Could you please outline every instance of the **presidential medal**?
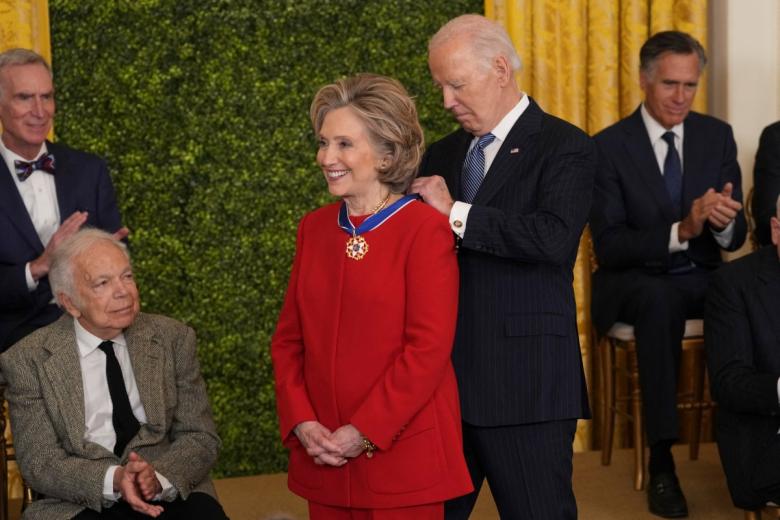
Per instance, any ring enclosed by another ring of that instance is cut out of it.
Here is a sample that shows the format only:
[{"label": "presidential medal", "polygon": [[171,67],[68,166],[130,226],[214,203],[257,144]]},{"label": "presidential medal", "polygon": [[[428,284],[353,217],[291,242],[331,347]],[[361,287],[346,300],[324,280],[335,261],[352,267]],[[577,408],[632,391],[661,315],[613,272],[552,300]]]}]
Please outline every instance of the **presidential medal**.
[{"label": "presidential medal", "polygon": [[365,239],[362,236],[354,235],[346,242],[346,253],[348,257],[354,260],[360,260],[367,254],[369,247]]}]

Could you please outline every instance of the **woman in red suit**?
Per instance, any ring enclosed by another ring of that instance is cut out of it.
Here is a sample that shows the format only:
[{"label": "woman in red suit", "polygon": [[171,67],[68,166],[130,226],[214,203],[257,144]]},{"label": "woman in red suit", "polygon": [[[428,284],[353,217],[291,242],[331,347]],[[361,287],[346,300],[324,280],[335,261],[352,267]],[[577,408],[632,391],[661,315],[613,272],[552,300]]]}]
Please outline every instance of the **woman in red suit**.
[{"label": "woman in red suit", "polygon": [[305,215],[299,226],[296,253],[286,297],[272,342],[278,412],[283,443],[290,449],[289,489],[307,499],[312,519],[443,519],[443,501],[470,492],[472,486],[462,453],[461,426],[456,382],[450,359],[457,310],[458,278],[453,236],[446,218],[413,196],[403,196],[415,175],[424,143],[414,104],[400,83],[382,76],[361,74],[321,88],[311,106],[311,119],[319,144],[317,157],[331,194],[342,199]]}]

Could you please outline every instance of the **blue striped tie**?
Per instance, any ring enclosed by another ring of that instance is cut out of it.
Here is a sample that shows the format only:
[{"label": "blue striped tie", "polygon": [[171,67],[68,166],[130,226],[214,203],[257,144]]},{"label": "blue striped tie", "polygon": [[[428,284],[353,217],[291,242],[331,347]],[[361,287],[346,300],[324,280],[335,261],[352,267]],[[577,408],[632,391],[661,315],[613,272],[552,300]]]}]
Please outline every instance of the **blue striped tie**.
[{"label": "blue striped tie", "polygon": [[468,154],[464,163],[463,172],[463,185],[462,190],[464,202],[471,203],[476,195],[485,174],[485,163],[484,148],[494,141],[495,137],[491,132],[480,137],[477,143]]}]

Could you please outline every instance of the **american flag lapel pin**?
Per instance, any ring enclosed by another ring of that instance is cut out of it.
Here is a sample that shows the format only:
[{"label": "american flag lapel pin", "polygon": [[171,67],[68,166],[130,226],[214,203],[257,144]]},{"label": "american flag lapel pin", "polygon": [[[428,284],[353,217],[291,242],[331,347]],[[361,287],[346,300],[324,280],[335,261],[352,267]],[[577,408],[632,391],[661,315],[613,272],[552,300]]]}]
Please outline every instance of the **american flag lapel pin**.
[{"label": "american flag lapel pin", "polygon": [[520,149],[518,148],[512,148],[509,153],[512,154],[518,154],[520,151]]}]

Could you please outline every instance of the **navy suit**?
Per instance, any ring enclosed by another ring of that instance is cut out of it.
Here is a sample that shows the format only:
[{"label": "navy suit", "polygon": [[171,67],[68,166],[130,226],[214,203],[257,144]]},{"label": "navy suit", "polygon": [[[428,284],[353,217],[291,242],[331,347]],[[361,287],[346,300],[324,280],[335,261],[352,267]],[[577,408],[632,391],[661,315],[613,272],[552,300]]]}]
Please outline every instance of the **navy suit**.
[{"label": "navy suit", "polygon": [[[54,321],[62,312],[51,303],[52,295],[47,278],[40,279],[36,290],[29,292],[25,277],[25,264],[40,256],[44,249],[17,188],[4,161],[0,160],[0,352],[34,330]],[[113,186],[104,161],[97,156],[71,149],[63,145],[47,142],[48,151],[54,155],[56,168],[55,183],[61,221],[67,219],[74,211],[85,211],[89,213],[86,225],[114,232],[121,227]]]},{"label": "navy suit", "polygon": [[[522,517],[567,517],[576,507],[564,477],[572,462],[564,455],[557,460],[544,460],[548,451],[561,448],[546,445],[551,430],[561,431],[555,421],[569,421],[562,439],[569,452],[576,419],[590,417],[577,331],[572,270],[589,207],[595,166],[595,150],[591,139],[576,127],[543,112],[532,99],[507,136],[485,176],[469,212],[465,234],[459,245],[460,295],[453,361],[458,381],[464,427],[464,448],[477,492],[486,475],[503,517],[518,517],[514,505],[531,493],[534,504],[522,506]],[[421,176],[442,175],[454,200],[463,200],[461,192],[462,168],[472,135],[461,129],[430,146],[422,161]],[[497,432],[497,436],[488,440],[476,438],[472,442],[490,445],[478,455],[471,454],[469,436],[474,433],[470,427],[477,427],[474,431]],[[561,475],[568,492],[555,489],[561,482],[545,482],[542,474],[534,474],[537,467],[550,467]],[[519,478],[527,488],[502,491],[502,484]],[[528,452],[525,460],[515,461],[518,446]]]},{"label": "navy suit", "polygon": [[752,202],[752,208],[753,218],[756,224],[755,233],[759,245],[767,245],[771,243],[769,222],[771,217],[775,216],[777,199],[780,194],[780,120],[766,127],[762,132],[756,156],[754,170],[754,192]]},{"label": "navy suit", "polygon": [[716,421],[716,438],[729,489],[735,506],[747,509],[757,509],[769,501],[780,502],[780,406],[778,402],[777,382],[780,375],[780,321],[777,314],[780,309],[780,261],[775,247],[767,247],[727,265],[714,274],[707,297],[705,317],[705,336],[708,366],[712,392],[719,405]]},{"label": "navy suit", "polygon": [[[617,320],[635,325],[647,436],[650,444],[677,438],[676,390],[681,341],[686,317],[701,317],[709,271],[721,264],[721,250],[707,223],[700,236],[690,240],[686,255],[697,267],[689,274],[667,275],[670,265],[669,240],[672,224],[680,218],[670,199],[639,108],[633,114],[599,133],[594,137],[600,154],[590,222],[599,269],[594,275],[592,305],[594,324],[602,334]],[[733,184],[733,198],[742,201],[740,169],[736,159],[736,146],[730,126],[714,118],[691,112],[684,121],[683,160],[682,215],[687,215],[694,200],[711,188],[720,191],[728,181]],[[742,245],[746,234],[746,220],[740,211],[735,220],[733,237],[726,250],[733,251]]]}]

